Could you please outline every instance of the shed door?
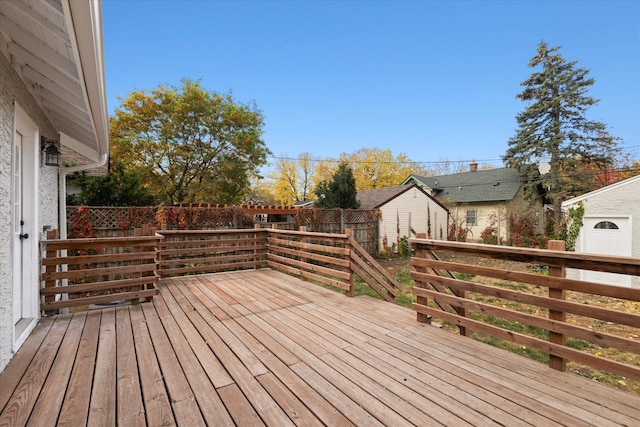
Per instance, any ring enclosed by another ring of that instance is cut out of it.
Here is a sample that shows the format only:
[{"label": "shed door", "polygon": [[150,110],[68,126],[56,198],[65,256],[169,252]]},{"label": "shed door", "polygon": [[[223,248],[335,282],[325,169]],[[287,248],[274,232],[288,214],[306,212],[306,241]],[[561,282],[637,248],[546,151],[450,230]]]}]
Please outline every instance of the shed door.
[{"label": "shed door", "polygon": [[[592,253],[609,255],[632,256],[632,240],[631,219],[628,217],[584,217],[584,230],[583,251],[587,253]],[[583,280],[630,287],[631,285],[631,276],[618,274],[587,271],[583,271]]]}]

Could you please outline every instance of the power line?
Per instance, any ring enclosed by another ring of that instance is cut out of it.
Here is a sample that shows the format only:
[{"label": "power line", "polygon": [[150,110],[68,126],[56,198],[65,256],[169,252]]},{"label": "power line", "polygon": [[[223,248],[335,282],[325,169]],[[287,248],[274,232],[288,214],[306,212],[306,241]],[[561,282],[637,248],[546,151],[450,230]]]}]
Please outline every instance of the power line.
[{"label": "power line", "polygon": [[[628,172],[631,170],[627,168],[616,168],[614,169],[598,170],[560,174],[550,174],[552,173],[542,174],[537,178],[530,180],[533,182],[540,182],[542,181],[556,178],[565,179],[595,178],[598,174],[614,174]],[[522,183],[522,178],[515,178],[513,179],[504,179],[497,181],[495,181],[476,183],[454,184],[440,187],[443,188],[462,188],[493,185],[497,182],[501,184],[516,183]],[[427,178],[442,177],[446,177],[454,174],[445,174],[447,175],[429,176]],[[266,183],[272,183],[276,181],[262,180]]]},{"label": "power line", "polygon": [[[348,160],[349,163],[362,164],[374,163],[383,164],[405,164],[409,165],[416,164],[435,164],[460,163],[483,162],[493,162],[502,161],[502,157],[495,157],[497,158],[485,159],[460,160],[426,161],[416,161],[410,160],[404,161],[394,160],[388,161],[368,160],[356,161]],[[321,162],[335,163],[344,160],[340,158],[316,158],[314,159],[310,158],[290,157],[269,155],[268,158],[279,160],[298,161]]]},{"label": "power line", "polygon": [[[351,163],[356,164],[367,164],[372,163],[385,164],[430,165],[459,164],[477,162],[494,163],[503,161],[503,156],[496,156],[485,159],[473,159],[451,160],[429,161],[424,161],[420,160],[416,161],[412,160],[403,161],[397,160],[384,161],[370,160],[355,161],[346,159]],[[268,158],[276,160],[299,161],[303,160],[316,163],[326,162],[331,163],[340,162],[344,158],[306,158],[269,155]],[[627,151],[634,148],[639,148],[640,145],[633,145],[629,146],[617,147],[621,150]],[[540,161],[547,161],[550,159],[543,157]]]}]

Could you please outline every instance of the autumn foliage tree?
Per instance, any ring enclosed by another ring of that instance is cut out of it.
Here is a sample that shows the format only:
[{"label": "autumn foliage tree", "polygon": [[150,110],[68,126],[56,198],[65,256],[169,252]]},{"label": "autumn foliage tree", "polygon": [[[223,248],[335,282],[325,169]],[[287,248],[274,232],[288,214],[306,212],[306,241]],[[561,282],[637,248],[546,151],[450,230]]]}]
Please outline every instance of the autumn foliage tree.
[{"label": "autumn foliage tree", "polygon": [[394,155],[390,149],[383,150],[376,148],[362,148],[350,154],[343,154],[340,159],[349,163],[352,169],[356,182],[356,186],[358,190],[365,190],[382,188],[400,185],[404,180],[412,174],[421,174],[422,170],[417,164],[410,161],[404,154]]},{"label": "autumn foliage tree", "polygon": [[273,196],[278,203],[284,205],[291,205],[300,201],[315,199],[314,188],[315,166],[309,153],[302,153],[295,159],[284,157],[280,157],[275,164],[275,170],[267,176],[272,180],[272,188]]},{"label": "autumn foliage tree", "polygon": [[127,171],[135,171],[145,186],[162,202],[169,204],[188,203],[236,203],[242,200],[250,185],[250,178],[266,160],[269,151],[262,139],[264,121],[262,115],[253,104],[244,105],[234,100],[230,94],[223,95],[203,89],[199,82],[183,79],[181,87],[161,86],[150,91],[143,90],[133,92],[124,99],[111,118],[110,131],[112,146],[111,156],[122,161]]},{"label": "autumn foliage tree", "polygon": [[429,173],[417,163],[413,162],[404,154],[393,155],[391,149],[363,148],[351,153],[342,153],[338,159],[327,159],[316,162],[315,171],[315,182],[329,181],[337,170],[340,163],[345,163],[349,165],[353,173],[357,190],[367,190],[400,185],[409,175],[425,175]]}]

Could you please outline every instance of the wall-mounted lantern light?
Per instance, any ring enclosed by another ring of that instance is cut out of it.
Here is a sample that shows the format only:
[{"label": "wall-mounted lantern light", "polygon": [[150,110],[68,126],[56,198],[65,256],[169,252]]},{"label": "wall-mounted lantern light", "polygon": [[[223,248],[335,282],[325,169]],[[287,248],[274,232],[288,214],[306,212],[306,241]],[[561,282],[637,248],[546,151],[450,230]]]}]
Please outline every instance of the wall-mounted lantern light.
[{"label": "wall-mounted lantern light", "polygon": [[44,164],[50,166],[60,166],[60,156],[61,154],[58,148],[57,149],[56,141],[48,139],[43,136],[41,138],[41,149],[45,157],[44,160],[45,160]]}]

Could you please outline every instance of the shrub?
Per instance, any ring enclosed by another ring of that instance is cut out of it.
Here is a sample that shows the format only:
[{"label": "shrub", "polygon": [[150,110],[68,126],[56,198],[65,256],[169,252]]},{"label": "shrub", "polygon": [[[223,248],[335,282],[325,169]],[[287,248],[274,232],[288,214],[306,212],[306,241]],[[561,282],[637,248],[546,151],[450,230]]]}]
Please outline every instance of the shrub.
[{"label": "shrub", "polygon": [[482,242],[486,244],[498,244],[498,232],[497,227],[496,227],[492,225],[487,227],[481,232],[481,233],[480,237]]}]

